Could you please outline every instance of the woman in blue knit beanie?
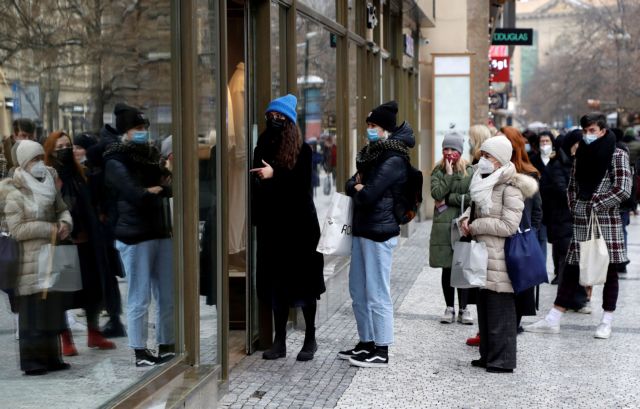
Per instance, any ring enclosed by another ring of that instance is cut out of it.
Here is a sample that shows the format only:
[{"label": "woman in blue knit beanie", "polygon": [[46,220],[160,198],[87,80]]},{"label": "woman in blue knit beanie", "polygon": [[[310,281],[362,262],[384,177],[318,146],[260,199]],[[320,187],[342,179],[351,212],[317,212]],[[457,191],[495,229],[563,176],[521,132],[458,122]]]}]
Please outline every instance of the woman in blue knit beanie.
[{"label": "woman in blue knit beanie", "polygon": [[301,307],[305,321],[305,339],[301,350],[297,356],[298,361],[312,360],[317,347],[315,336],[315,320],[317,301],[325,290],[323,272],[324,264],[323,255],[315,251],[320,235],[320,229],[312,194],[312,152],[310,147],[304,143],[296,122],[296,97],[290,94],[271,101],[265,112],[267,127],[258,140],[253,160],[252,220],[257,232],[257,286],[258,296],[261,300],[271,304],[274,316],[275,336],[272,347],[263,353],[263,359],[278,359],[286,356],[286,326],[290,307]]}]

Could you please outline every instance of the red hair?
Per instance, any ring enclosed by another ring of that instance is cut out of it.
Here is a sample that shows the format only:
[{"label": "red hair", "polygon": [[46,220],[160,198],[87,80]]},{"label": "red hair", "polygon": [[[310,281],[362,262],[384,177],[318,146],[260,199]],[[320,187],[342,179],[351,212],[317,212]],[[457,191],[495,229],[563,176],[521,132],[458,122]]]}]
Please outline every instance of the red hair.
[{"label": "red hair", "polygon": [[515,166],[518,173],[529,174],[534,174],[538,177],[540,177],[540,173],[532,164],[525,149],[524,137],[515,127],[505,126],[500,130],[511,142],[513,149],[511,161]]},{"label": "red hair", "polygon": [[[56,144],[59,139],[63,137],[67,137],[73,147],[73,141],[69,135],[62,131],[54,131],[48,136],[43,145],[43,147],[45,154],[45,164],[51,167],[55,167],[56,163],[54,153],[56,149]],[[85,179],[84,171],[73,155],[74,166],[79,174]]]}]

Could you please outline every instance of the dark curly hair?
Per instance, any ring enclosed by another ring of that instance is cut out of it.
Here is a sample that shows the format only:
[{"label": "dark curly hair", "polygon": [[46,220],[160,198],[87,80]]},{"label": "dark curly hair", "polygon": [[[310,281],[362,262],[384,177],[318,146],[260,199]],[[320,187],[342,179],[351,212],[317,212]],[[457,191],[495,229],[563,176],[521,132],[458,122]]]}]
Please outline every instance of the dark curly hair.
[{"label": "dark curly hair", "polygon": [[277,154],[276,153],[275,161],[277,165],[285,168],[291,170],[294,168],[303,143],[301,133],[296,124],[288,120],[287,120],[284,128],[282,131],[282,137],[280,147]]}]

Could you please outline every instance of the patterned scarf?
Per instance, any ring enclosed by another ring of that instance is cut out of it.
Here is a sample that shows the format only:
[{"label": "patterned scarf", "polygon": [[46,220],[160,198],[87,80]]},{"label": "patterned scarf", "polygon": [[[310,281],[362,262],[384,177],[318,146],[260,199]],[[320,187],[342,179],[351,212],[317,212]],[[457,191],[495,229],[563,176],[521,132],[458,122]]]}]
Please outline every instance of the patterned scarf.
[{"label": "patterned scarf", "polygon": [[395,152],[403,156],[408,156],[408,149],[405,143],[401,141],[393,139],[387,139],[387,140],[370,143],[363,147],[356,157],[356,164],[358,171],[364,171],[369,168],[384,154],[390,152]]},{"label": "patterned scarf", "polygon": [[161,167],[159,150],[154,146],[146,144],[124,143],[114,143],[109,146],[103,155],[105,158],[109,156],[121,154],[127,157],[128,160],[137,165],[155,167]]}]

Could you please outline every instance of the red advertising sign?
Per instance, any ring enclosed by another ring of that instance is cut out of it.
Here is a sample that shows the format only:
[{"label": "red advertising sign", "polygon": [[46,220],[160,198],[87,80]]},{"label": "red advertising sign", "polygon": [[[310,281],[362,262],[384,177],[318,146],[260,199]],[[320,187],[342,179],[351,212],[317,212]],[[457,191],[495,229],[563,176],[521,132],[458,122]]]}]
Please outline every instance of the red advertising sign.
[{"label": "red advertising sign", "polygon": [[498,57],[493,56],[490,60],[491,74],[491,82],[510,82],[510,57],[506,56]]}]

